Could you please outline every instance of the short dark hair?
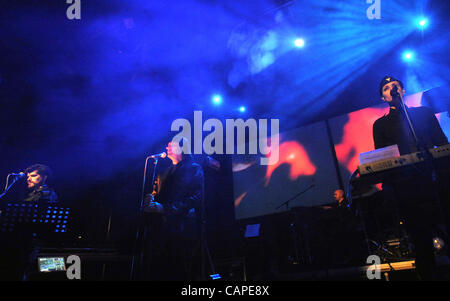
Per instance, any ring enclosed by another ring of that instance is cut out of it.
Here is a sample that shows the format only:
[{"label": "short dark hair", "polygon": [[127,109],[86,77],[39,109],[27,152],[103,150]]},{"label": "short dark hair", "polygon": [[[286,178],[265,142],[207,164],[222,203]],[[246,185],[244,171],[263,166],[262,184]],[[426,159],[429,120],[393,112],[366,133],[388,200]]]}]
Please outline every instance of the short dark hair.
[{"label": "short dark hair", "polygon": [[30,173],[36,170],[41,176],[47,176],[47,180],[52,176],[52,172],[50,168],[47,166],[43,164],[34,164],[25,169],[26,174],[27,173]]}]

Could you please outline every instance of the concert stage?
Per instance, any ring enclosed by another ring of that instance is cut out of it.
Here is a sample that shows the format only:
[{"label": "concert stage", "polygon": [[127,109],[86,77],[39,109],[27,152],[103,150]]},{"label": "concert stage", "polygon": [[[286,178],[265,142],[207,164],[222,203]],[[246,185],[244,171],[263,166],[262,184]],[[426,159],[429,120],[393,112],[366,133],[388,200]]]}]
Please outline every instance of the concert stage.
[{"label": "concert stage", "polygon": [[[154,282],[199,281],[352,281],[373,282],[405,280],[449,280],[448,259],[450,244],[450,55],[450,1],[444,0],[244,0],[238,1],[54,0],[50,1],[6,0],[0,2],[0,180],[0,280],[33,281],[37,280]],[[186,293],[199,293],[192,286]]]}]

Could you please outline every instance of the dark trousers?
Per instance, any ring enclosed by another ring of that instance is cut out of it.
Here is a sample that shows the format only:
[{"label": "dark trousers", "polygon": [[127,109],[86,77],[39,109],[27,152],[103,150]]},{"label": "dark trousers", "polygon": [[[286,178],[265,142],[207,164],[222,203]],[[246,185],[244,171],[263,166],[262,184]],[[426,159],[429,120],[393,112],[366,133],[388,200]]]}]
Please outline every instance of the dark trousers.
[{"label": "dark trousers", "polygon": [[414,246],[416,257],[415,259],[416,269],[419,279],[424,280],[432,280],[437,278],[436,267],[435,250],[433,246],[433,238],[439,225],[445,221],[443,216],[440,202],[436,199],[435,186],[429,177],[421,176],[423,177],[417,177],[408,181],[396,183],[391,186],[397,205],[399,215],[404,222],[411,241]]},{"label": "dark trousers", "polygon": [[195,219],[171,217],[161,217],[161,216],[147,221],[147,233],[145,242],[144,259],[145,272],[144,275],[145,280],[160,281],[179,281],[198,280],[200,275],[200,260],[199,255],[200,251],[199,226]]}]

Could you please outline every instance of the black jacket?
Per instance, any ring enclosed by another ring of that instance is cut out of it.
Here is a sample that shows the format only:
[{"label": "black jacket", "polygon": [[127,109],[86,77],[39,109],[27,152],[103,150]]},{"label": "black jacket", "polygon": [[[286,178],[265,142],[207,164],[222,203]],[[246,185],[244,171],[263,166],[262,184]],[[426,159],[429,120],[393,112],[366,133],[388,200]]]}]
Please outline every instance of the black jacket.
[{"label": "black jacket", "polygon": [[204,178],[201,166],[193,162],[189,159],[185,159],[170,168],[160,177],[160,184],[155,200],[163,205],[165,212],[167,216],[186,217],[195,217],[196,213],[199,211],[202,199]]},{"label": "black jacket", "polygon": [[[402,155],[418,151],[404,115],[397,109],[393,109],[391,108],[389,113],[375,121],[373,125],[373,136],[375,149],[397,144],[398,145],[400,154]],[[425,147],[430,148],[447,144],[448,140],[441,128],[437,119],[431,110],[426,107],[413,107],[407,109],[416,131],[418,137]]]},{"label": "black jacket", "polygon": [[47,186],[48,185],[43,185],[38,188],[30,192],[27,197],[24,201],[28,202],[32,202],[45,203],[53,204],[58,202],[58,197],[54,190]]}]

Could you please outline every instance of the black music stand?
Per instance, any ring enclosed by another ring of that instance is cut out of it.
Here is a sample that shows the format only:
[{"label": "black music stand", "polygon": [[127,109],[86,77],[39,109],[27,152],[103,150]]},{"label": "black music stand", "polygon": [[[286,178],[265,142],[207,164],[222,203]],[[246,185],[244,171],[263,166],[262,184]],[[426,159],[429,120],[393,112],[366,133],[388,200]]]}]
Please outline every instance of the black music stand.
[{"label": "black music stand", "polygon": [[51,204],[40,204],[32,202],[21,202],[8,203],[1,207],[0,212],[0,233],[13,233],[18,231],[24,233],[28,233],[33,234],[34,237],[45,237],[58,233],[67,233],[70,219],[70,208]]},{"label": "black music stand", "polygon": [[[27,280],[26,276],[29,265],[27,258],[29,252],[43,242],[55,242],[67,236],[69,229],[71,211],[70,208],[60,206],[56,204],[29,202],[22,201],[20,202],[12,202],[4,204],[0,207],[0,245],[6,253],[19,251],[17,260],[19,260],[11,272],[16,273],[20,272],[22,276],[22,280]],[[16,264],[12,261],[11,264]]]}]

